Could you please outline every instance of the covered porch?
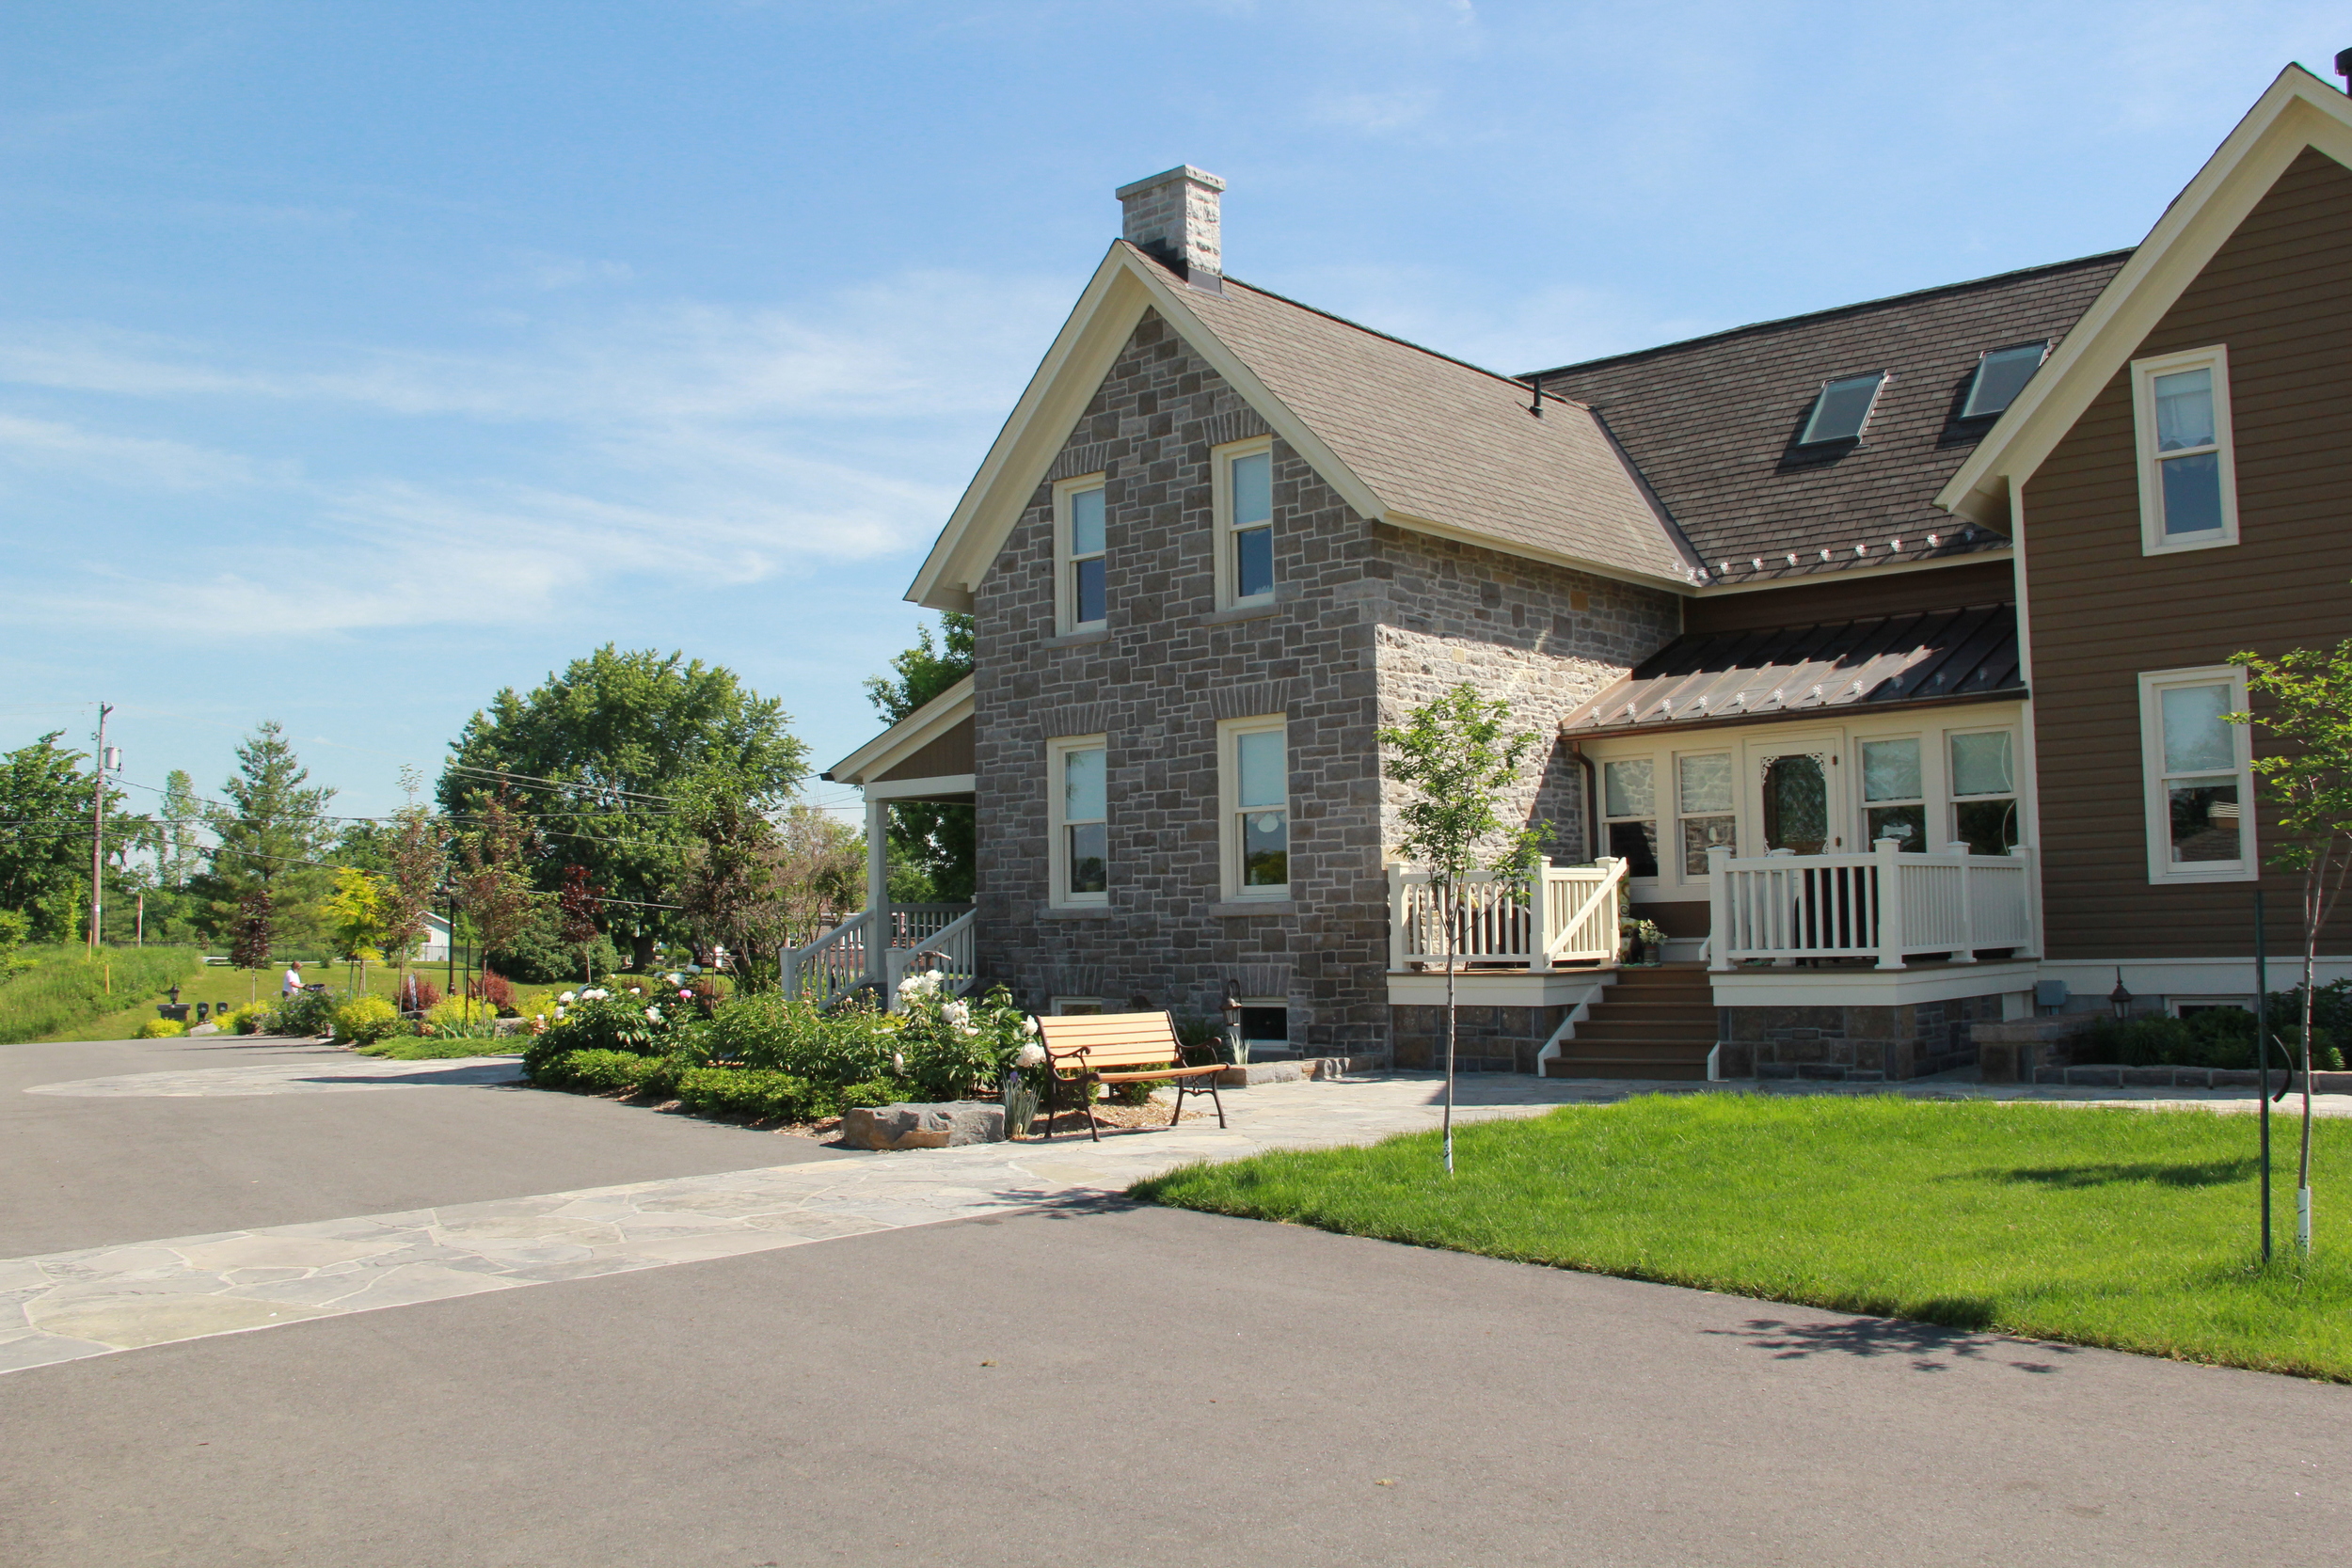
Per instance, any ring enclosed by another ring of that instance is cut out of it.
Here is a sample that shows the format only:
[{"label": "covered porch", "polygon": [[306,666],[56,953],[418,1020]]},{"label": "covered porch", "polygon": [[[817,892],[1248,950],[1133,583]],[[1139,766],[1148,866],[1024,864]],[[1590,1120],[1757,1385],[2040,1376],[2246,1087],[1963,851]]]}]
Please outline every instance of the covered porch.
[{"label": "covered porch", "polygon": [[823,1005],[864,986],[895,1000],[898,981],[917,968],[939,972],[951,993],[967,991],[976,975],[974,909],[970,903],[893,903],[890,896],[889,832],[893,808],[915,801],[972,804],[976,797],[974,682],[968,676],[821,774],[823,781],[860,786],[865,798],[866,886],[864,906],[807,945],[783,954],[781,979],[786,991],[805,990]]}]

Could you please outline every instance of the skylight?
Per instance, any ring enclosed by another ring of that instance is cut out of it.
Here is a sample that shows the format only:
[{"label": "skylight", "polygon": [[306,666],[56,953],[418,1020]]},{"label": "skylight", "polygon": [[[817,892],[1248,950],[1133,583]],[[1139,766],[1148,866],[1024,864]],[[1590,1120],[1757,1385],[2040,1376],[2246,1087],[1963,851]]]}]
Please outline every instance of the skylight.
[{"label": "skylight", "polygon": [[1808,445],[1857,439],[1869,417],[1876,395],[1886,376],[1883,371],[1827,382],[1821,389],[1798,444]]},{"label": "skylight", "polygon": [[1987,352],[1982,356],[1962,411],[1962,419],[1991,417],[2003,412],[2014,400],[2042,361],[2048,347],[2046,340]]}]

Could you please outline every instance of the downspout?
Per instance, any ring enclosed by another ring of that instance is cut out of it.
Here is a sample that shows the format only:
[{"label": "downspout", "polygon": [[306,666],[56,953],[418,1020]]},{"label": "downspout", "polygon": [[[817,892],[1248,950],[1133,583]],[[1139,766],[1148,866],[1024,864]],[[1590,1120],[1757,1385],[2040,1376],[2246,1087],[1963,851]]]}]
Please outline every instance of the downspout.
[{"label": "downspout", "polygon": [[1582,811],[1587,847],[1586,861],[1590,863],[1598,860],[1599,850],[1597,772],[1592,759],[1582,752],[1580,740],[1570,739],[1568,743],[1570,751],[1581,766],[1584,783]]}]

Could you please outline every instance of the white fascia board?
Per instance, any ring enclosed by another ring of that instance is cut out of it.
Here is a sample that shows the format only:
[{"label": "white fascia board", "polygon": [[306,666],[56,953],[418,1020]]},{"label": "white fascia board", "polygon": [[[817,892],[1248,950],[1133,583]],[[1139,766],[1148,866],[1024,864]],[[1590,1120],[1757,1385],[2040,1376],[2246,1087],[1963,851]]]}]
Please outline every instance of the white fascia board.
[{"label": "white fascia board", "polygon": [[[1614,978],[1613,972],[1598,970],[1555,970],[1537,972],[1456,972],[1454,977],[1456,1003],[1463,1006],[1573,1007],[1601,999],[1602,989]],[[1392,1006],[1443,1006],[1446,1001],[1446,977],[1442,971],[1389,973],[1386,977],[1389,1003]]]},{"label": "white fascia board", "polygon": [[975,714],[975,677],[968,676],[872,739],[819,776],[830,782],[862,784],[867,774],[884,772]]},{"label": "white fascia board", "polygon": [[1934,499],[1939,508],[1989,524],[2003,513],[2010,486],[2029,477],[2293,161],[2309,146],[2352,167],[2352,99],[2293,64],[2282,71],[2166,212],[2135,252],[2051,355],[2049,360]]},{"label": "white fascia board", "polygon": [[1832,571],[1744,581],[1717,580],[1695,590],[1685,587],[1685,594],[1694,600],[1731,596],[1832,582],[1844,582],[1866,577],[1873,579],[1995,562],[2014,563],[2013,541],[2001,534],[2002,543],[1980,547],[1967,554],[1912,561],[1887,560],[1883,565],[1875,562],[1880,558],[1863,558]]},{"label": "white fascia board", "polygon": [[932,610],[969,611],[972,594],[1105,374],[1132,333],[1150,299],[1116,243],[1095,272],[942,531],[905,597]]},{"label": "white fascia board", "polygon": [[1995,994],[2029,993],[2042,967],[2034,959],[1915,967],[1898,971],[1742,969],[1709,974],[1713,1002],[1718,1007],[1809,1006],[1898,1006]]}]

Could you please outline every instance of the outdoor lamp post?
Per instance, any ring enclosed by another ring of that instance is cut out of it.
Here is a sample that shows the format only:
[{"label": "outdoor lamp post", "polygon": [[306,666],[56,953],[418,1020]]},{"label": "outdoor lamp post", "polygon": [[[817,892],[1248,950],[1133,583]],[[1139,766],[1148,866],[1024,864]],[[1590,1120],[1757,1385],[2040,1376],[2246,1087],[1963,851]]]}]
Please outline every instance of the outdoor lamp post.
[{"label": "outdoor lamp post", "polygon": [[1244,1066],[1244,1045],[1242,1036],[1242,1010],[1240,1002],[1229,992],[1222,1001],[1221,1009],[1227,1038],[1229,1060],[1234,1066]]},{"label": "outdoor lamp post", "polygon": [[2119,1021],[2128,1021],[2134,997],[2124,986],[2119,966],[2117,970],[2117,985],[2108,997],[2114,1018]]}]

